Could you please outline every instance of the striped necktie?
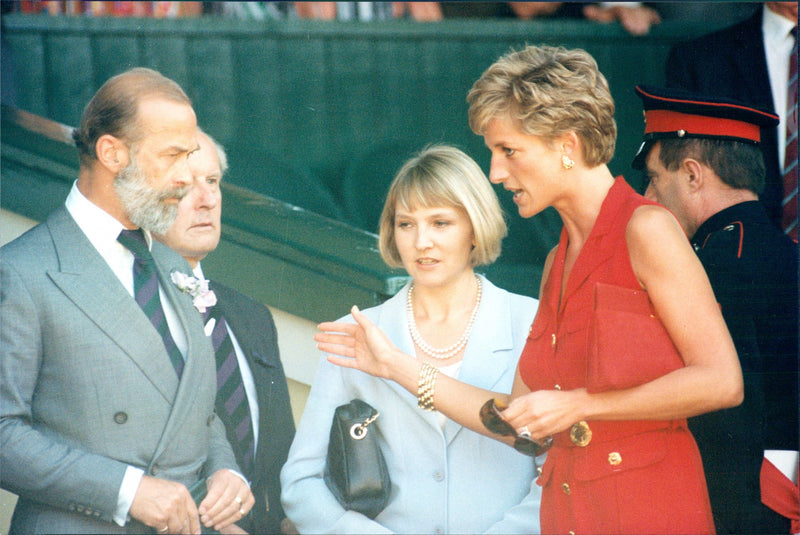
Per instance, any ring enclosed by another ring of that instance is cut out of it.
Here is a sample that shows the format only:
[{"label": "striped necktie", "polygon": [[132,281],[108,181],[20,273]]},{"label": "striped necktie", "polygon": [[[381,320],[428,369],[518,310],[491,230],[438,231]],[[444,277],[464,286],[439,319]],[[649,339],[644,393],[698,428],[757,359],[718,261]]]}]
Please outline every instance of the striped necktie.
[{"label": "striped necktie", "polygon": [[122,230],[117,240],[134,255],[133,273],[134,277],[134,295],[136,301],[150,320],[162,338],[166,350],[179,378],[181,377],[184,365],[184,360],[171,335],[160,299],[159,292],[158,279],[153,258],[147,246],[144,235],[140,229],[134,230]]},{"label": "striped necktie", "polygon": [[254,460],[254,449],[255,443],[250,409],[236,353],[230,336],[225,318],[217,310],[213,309],[210,316],[217,319],[211,334],[212,343],[215,353],[217,368],[217,393],[215,409],[217,414],[221,417],[225,426],[227,439],[232,444],[238,461],[245,477],[251,479]]},{"label": "striped necktie", "polygon": [[794,43],[790,59],[787,100],[786,131],[785,153],[783,173],[783,186],[784,190],[783,203],[782,228],[796,243],[798,239],[798,139],[797,135],[798,117],[798,59],[797,26],[792,31]]}]

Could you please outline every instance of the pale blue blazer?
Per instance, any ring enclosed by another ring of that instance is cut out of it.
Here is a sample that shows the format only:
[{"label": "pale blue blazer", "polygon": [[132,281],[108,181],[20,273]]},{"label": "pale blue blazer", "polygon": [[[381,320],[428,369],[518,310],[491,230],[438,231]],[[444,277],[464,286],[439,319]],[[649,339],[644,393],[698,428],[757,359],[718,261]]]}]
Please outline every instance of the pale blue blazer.
[{"label": "pale blue blazer", "polygon": [[[302,533],[539,533],[540,488],[535,484],[536,471],[533,459],[518,453],[509,446],[466,429],[449,419],[442,430],[438,413],[419,410],[416,397],[393,382],[375,378],[359,371],[338,367],[327,362],[323,355],[287,461],[282,471],[282,500],[286,513]],[[332,418],[335,407],[360,397],[380,411],[380,416],[370,429],[377,432],[392,481],[392,493],[388,505],[373,521],[361,514],[343,510],[322,480]],[[499,289],[483,277],[483,296],[459,376],[460,380],[490,390],[510,393],[517,364],[539,301]],[[364,312],[403,352],[414,354],[406,317],[407,286],[389,301]],[[353,321],[350,315],[342,321]]]}]

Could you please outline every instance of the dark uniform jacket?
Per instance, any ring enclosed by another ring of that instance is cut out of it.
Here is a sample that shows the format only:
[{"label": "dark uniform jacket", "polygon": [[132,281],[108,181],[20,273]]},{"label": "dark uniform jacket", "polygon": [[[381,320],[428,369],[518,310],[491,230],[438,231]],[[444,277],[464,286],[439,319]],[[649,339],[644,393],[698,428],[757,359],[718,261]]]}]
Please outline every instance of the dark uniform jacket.
[{"label": "dark uniform jacket", "polygon": [[757,533],[788,532],[789,523],[760,504],[759,475],[764,449],[798,450],[798,246],[771,223],[762,205],[756,200],[732,206],[714,215],[702,224],[691,241],[707,273],[736,347],[744,375],[745,401],[738,407],[691,418],[689,424],[701,450],[718,533]]}]

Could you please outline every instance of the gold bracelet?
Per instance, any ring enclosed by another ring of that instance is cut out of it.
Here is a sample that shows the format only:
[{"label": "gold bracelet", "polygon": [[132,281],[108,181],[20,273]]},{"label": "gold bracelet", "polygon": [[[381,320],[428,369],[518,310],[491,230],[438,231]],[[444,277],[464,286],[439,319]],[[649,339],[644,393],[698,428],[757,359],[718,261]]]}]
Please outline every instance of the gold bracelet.
[{"label": "gold bracelet", "polygon": [[419,377],[417,399],[418,397],[418,407],[423,410],[430,411],[434,410],[434,395],[435,383],[439,370],[429,363],[423,363]]}]

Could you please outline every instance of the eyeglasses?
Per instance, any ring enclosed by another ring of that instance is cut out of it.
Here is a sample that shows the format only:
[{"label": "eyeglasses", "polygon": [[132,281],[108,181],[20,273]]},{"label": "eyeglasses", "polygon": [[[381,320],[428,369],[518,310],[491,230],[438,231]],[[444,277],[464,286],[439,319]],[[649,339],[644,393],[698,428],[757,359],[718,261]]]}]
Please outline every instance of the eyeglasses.
[{"label": "eyeglasses", "polygon": [[544,454],[552,445],[553,441],[552,437],[548,437],[541,442],[533,440],[531,437],[523,434],[518,434],[515,429],[499,414],[508,407],[500,401],[493,398],[487,401],[481,408],[479,413],[481,421],[486,428],[493,433],[503,436],[515,436],[513,446],[516,450],[523,454],[535,457]]}]

